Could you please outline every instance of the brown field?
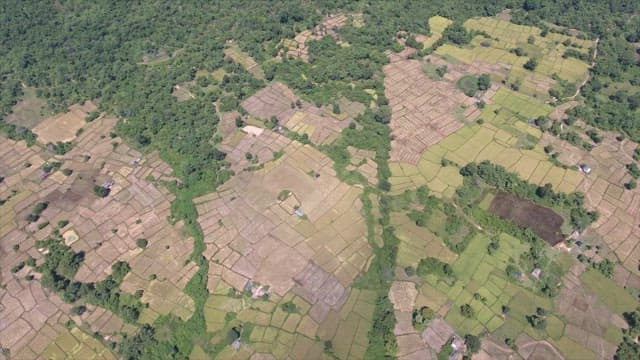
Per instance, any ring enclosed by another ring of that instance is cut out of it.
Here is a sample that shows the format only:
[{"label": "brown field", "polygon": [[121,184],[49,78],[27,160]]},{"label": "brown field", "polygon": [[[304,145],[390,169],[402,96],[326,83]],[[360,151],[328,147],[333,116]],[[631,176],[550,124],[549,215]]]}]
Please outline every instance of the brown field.
[{"label": "brown field", "polygon": [[279,124],[299,134],[307,134],[312,142],[318,144],[330,143],[338,137],[340,132],[354,119],[350,116],[337,118],[327,109],[317,107],[302,100],[300,108],[291,104],[300,100],[289,88],[282,84],[276,82],[266,87],[241,103],[243,108],[251,115],[259,119],[268,120],[274,116],[279,119]]},{"label": "brown field", "polygon": [[85,118],[89,113],[98,109],[90,100],[81,105],[73,105],[69,108],[69,112],[52,117],[44,120],[32,129],[34,133],[38,135],[38,139],[42,144],[72,141],[76,136],[77,131],[85,126],[86,123]]},{"label": "brown field", "polygon": [[529,200],[524,199],[502,192],[495,195],[489,210],[493,213],[516,224],[516,225],[530,229],[537,235],[553,246],[564,239],[561,231],[561,227],[564,221],[562,217],[550,209],[536,204]]},{"label": "brown field", "polygon": [[[204,257],[211,260],[208,289],[213,290],[223,283],[241,291],[249,281],[267,285],[275,295],[282,296],[292,292],[311,304],[310,315],[314,322],[322,324],[332,311],[339,311],[349,295],[351,282],[366,268],[372,252],[366,239],[366,225],[360,213],[362,205],[359,199],[361,189],[341,183],[335,176],[331,159],[309,146],[305,146],[268,130],[244,136],[228,156],[234,167],[238,164],[236,175],[221,187],[218,192],[206,195],[195,200],[199,215],[198,220],[203,230],[207,246]],[[246,162],[245,152],[258,153],[260,169],[247,171],[240,170]],[[284,154],[275,160],[272,154],[280,150]],[[304,212],[295,215],[296,208]]]},{"label": "brown field", "polygon": [[[85,259],[76,276],[76,280],[86,282],[100,281],[107,276],[113,263],[120,260],[127,261],[132,269],[120,288],[124,291],[132,293],[139,289],[145,290],[142,301],[150,304],[149,308],[143,311],[140,322],[151,321],[161,314],[172,313],[185,319],[193,312],[193,300],[183,293],[182,289],[197,270],[196,265],[188,260],[193,248],[193,240],[184,236],[181,222],[173,225],[168,222],[173,195],[165,188],[158,186],[157,181],[172,181],[170,167],[155,154],[145,156],[124,144],[120,138],[109,136],[117,120],[112,117],[104,117],[87,124],[84,131],[76,140],[74,148],[66,154],[52,159],[49,153],[36,146],[29,148],[22,142],[15,142],[0,136],[0,168],[5,179],[0,185],[0,199],[9,199],[0,209],[0,279],[4,287],[0,292],[0,337],[3,346],[9,349],[16,358],[35,358],[64,331],[71,305],[62,302],[57,295],[42,288],[38,280],[40,275],[27,266],[15,274],[9,270],[32,255],[40,263],[44,256],[34,243],[48,236],[59,221],[65,219],[70,223],[60,230],[67,238],[74,233],[78,240],[68,242],[75,252],[85,251]],[[103,335],[107,335],[135,329],[107,310],[90,306],[88,311],[73,320]],[[37,223],[28,224],[25,218],[37,202],[49,201],[49,205]],[[60,170],[45,176],[41,168],[44,163],[53,160],[62,162],[62,167],[74,170],[70,176],[64,176]],[[93,192],[94,184],[103,184],[108,181],[114,182],[110,195],[99,199]],[[149,245],[144,249],[138,248],[135,240],[139,238],[146,238]],[[24,280],[30,273],[37,279],[33,281]],[[149,281],[150,274],[156,274],[157,280]]]},{"label": "brown field", "polygon": [[383,68],[385,75],[385,94],[388,99],[392,112],[391,120],[392,136],[390,160],[409,163],[416,165],[425,149],[434,144],[464,126],[462,120],[474,120],[480,115],[480,111],[475,107],[475,100],[466,96],[457,89],[454,82],[433,80],[422,71],[423,63],[416,60],[407,60],[395,55],[390,64]]},{"label": "brown field", "polygon": [[22,100],[17,103],[12,109],[12,113],[6,116],[4,120],[6,122],[32,129],[48,116],[45,111],[46,105],[46,100],[37,97],[35,88],[27,87],[23,89],[24,93]]}]

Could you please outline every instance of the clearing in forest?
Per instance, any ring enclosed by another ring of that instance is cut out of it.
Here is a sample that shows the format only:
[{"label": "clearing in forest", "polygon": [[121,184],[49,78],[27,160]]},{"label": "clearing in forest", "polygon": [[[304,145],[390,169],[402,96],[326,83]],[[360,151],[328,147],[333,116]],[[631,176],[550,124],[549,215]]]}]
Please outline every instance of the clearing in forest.
[{"label": "clearing in forest", "polygon": [[251,115],[262,120],[269,121],[274,117],[278,119],[278,124],[301,135],[306,135],[314,144],[328,144],[337,139],[342,129],[346,128],[353,119],[348,113],[334,114],[326,107],[321,108],[300,99],[287,87],[281,83],[274,82],[241,103],[242,107]]},{"label": "clearing in forest", "polygon": [[[588,75],[591,53],[594,46],[593,41],[551,32],[544,34],[538,27],[519,25],[496,18],[475,18],[467,20],[464,24],[465,28],[485,33],[486,35],[476,35],[468,47],[458,47],[450,44],[446,44],[438,48],[435,54],[464,63],[482,62],[494,64],[502,64],[510,66],[510,72],[506,80],[510,84],[517,84],[521,91],[526,94],[545,98],[549,97],[548,90],[557,83],[556,77],[574,85],[583,81]],[[522,66],[531,59],[536,59],[538,64],[532,72]],[[569,56],[572,52],[589,59],[587,61],[581,60],[573,56]]]},{"label": "clearing in forest", "polygon": [[11,113],[5,117],[3,121],[30,129],[32,129],[47,117],[46,110],[46,100],[38,97],[36,89],[31,87],[24,87],[23,90],[24,94],[22,98],[13,108]]},{"label": "clearing in forest", "polygon": [[261,66],[250,56],[241,50],[237,44],[231,44],[225,48],[224,53],[235,62],[239,64],[246,70],[253,75],[256,79],[263,80],[265,79],[265,75],[263,70]]},{"label": "clearing in forest", "polygon": [[[341,44],[339,40],[338,30],[350,22],[356,27],[363,26],[363,18],[362,14],[337,14],[327,16],[322,23],[316,26],[312,29],[307,29],[297,34],[293,40],[287,39],[283,40],[282,43],[286,49],[285,55],[289,57],[300,58],[305,62],[309,62],[308,49],[306,43],[310,40],[319,40],[326,36],[332,36]],[[278,56],[282,56],[280,53]]]},{"label": "clearing in forest", "polygon": [[84,127],[86,123],[85,119],[89,113],[96,111],[97,108],[90,100],[81,105],[71,105],[68,112],[54,116],[38,123],[32,130],[38,136],[38,140],[43,144],[62,142],[69,142],[76,138],[79,130]]}]

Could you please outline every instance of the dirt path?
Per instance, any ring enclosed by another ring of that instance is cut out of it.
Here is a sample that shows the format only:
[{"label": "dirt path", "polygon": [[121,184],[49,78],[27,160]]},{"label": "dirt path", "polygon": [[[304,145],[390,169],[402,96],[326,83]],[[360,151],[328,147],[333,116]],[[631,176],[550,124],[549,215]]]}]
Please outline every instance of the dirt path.
[{"label": "dirt path", "polygon": [[[577,86],[576,92],[573,96],[563,99],[564,100],[572,100],[579,95],[581,90],[584,86],[590,79],[591,78],[590,73],[587,76],[578,87]],[[590,66],[592,69],[595,65],[598,54],[598,49],[599,39],[598,37],[595,41],[594,46],[594,53],[592,59],[592,61]]]}]

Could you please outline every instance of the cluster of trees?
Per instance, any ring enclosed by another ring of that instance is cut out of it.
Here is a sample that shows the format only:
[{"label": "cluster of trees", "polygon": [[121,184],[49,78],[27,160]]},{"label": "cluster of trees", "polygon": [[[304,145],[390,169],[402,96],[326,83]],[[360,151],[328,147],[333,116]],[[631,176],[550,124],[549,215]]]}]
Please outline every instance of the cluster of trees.
[{"label": "cluster of trees", "polygon": [[640,343],[638,343],[637,339],[640,334],[640,307],[634,311],[630,312],[625,312],[623,316],[629,327],[628,329],[623,329],[623,339],[618,348],[615,355],[617,360],[631,360],[640,358]]},{"label": "cluster of trees", "polygon": [[472,75],[467,75],[463,77],[458,81],[457,85],[459,89],[463,91],[465,95],[471,97],[475,96],[478,91],[484,91],[488,89],[491,85],[491,77],[487,74],[483,74],[482,76],[476,77]]},{"label": "cluster of trees", "polygon": [[547,317],[547,312],[544,308],[538,307],[535,313],[530,315],[526,316],[526,318],[529,323],[533,328],[543,330],[546,328],[547,324],[546,315]]},{"label": "cluster of trees", "polygon": [[421,259],[419,263],[416,271],[419,276],[424,276],[428,274],[433,274],[443,278],[450,278],[455,279],[455,275],[452,268],[449,264],[443,262],[436,258],[430,257],[426,257],[428,258]]},{"label": "cluster of trees", "polygon": [[[570,221],[573,227],[578,230],[583,230],[590,224],[598,219],[599,214],[595,211],[587,211],[584,207],[585,202],[584,194],[577,192],[569,194],[563,193],[556,193],[552,188],[551,184],[546,184],[542,186],[532,184],[520,179],[517,174],[509,172],[502,166],[493,164],[486,160],[479,163],[472,162],[461,168],[460,173],[463,177],[473,179],[480,179],[486,184],[499,190],[511,193],[520,197],[532,200],[543,205],[561,209],[570,213]],[[464,189],[458,192],[459,196],[467,193]]]},{"label": "cluster of trees", "polygon": [[43,263],[35,267],[35,261],[30,262],[30,266],[34,266],[34,269],[42,274],[41,282],[43,286],[60,294],[63,300],[70,303],[81,302],[86,302],[109,309],[127,322],[135,323],[138,319],[143,306],[135,296],[121,292],[118,287],[130,270],[130,266],[125,262],[120,261],[112,264],[112,273],[106,279],[96,283],[84,283],[73,280],[84,259],[84,252],[75,253],[64,241],[57,227],[48,238],[37,242],[36,247],[47,249]]}]

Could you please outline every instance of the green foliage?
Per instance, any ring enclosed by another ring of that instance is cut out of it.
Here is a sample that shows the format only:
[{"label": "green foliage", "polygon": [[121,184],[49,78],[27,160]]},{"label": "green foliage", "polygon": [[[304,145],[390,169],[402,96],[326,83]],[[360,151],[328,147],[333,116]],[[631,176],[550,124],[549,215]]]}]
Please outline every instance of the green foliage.
[{"label": "green foliage", "polygon": [[147,247],[148,243],[148,240],[143,238],[140,238],[136,240],[136,244],[139,248],[143,249]]},{"label": "green foliage", "polygon": [[475,315],[475,311],[471,305],[467,304],[462,304],[459,309],[460,313],[463,317],[469,318],[473,318]]},{"label": "green foliage", "polygon": [[62,170],[63,175],[68,176],[70,176],[73,172],[73,170],[69,168],[66,168]]},{"label": "green foliage", "polygon": [[489,75],[488,74],[484,74],[480,76],[479,75],[477,86],[478,84],[478,89],[483,91],[489,89],[491,85],[491,79]]},{"label": "green foliage", "polygon": [[[523,198],[531,200],[542,205],[561,209],[565,212],[569,212],[570,216],[570,221],[573,227],[579,230],[583,230],[590,224],[596,221],[599,216],[597,212],[593,211],[587,211],[584,207],[584,195],[581,193],[573,193],[569,194],[561,193],[555,193],[552,189],[550,185],[540,186],[532,184],[520,179],[517,174],[509,172],[502,166],[493,164],[488,161],[483,161],[479,163],[469,163],[460,170],[460,174],[466,178],[471,179],[479,179],[488,185],[502,191],[508,192]],[[474,186],[471,182],[466,181],[461,189],[457,189],[458,201],[465,206],[472,200],[473,194],[473,190],[468,188]]]},{"label": "green foliage", "polygon": [[538,60],[535,58],[531,58],[526,62],[524,63],[523,67],[527,70],[533,71],[538,65]]},{"label": "green foliage", "polygon": [[94,186],[94,193],[99,197],[103,198],[109,195],[110,191],[110,189],[109,188],[104,186],[103,186],[98,185]]},{"label": "green foliage", "polygon": [[443,32],[442,37],[445,41],[450,42],[456,45],[464,45],[468,44],[471,40],[471,34],[467,30],[461,23],[455,22],[447,27]]},{"label": "green foliage", "polygon": [[468,334],[464,336],[465,343],[467,347],[468,352],[472,354],[478,353],[480,349],[481,345],[480,339],[476,336],[474,335]]},{"label": "green foliage", "polygon": [[38,221],[42,212],[47,209],[49,203],[45,201],[46,202],[41,202],[37,203],[32,211],[27,217],[27,222],[32,223]]},{"label": "green foliage", "polygon": [[140,315],[142,304],[130,294],[122,293],[119,289],[120,284],[130,270],[130,266],[125,262],[119,261],[112,265],[112,273],[106,279],[96,283],[83,283],[73,280],[84,259],[84,252],[75,253],[68,245],[64,245],[64,241],[56,228],[47,239],[36,242],[36,247],[49,250],[44,257],[44,262],[34,269],[42,274],[41,282],[42,286],[58,293],[64,301],[71,303],[81,300],[110,310],[122,318],[125,322],[135,323]]},{"label": "green foliage", "polygon": [[49,143],[47,144],[47,148],[55,154],[58,155],[63,155],[65,154],[72,149],[73,145],[71,142],[61,142],[59,141],[55,143]]},{"label": "green foliage", "polygon": [[282,303],[280,307],[281,307],[282,310],[287,313],[298,313],[299,311],[296,305],[291,301],[287,301],[289,302]]},{"label": "green foliage", "polygon": [[420,332],[424,329],[427,323],[435,317],[435,313],[432,309],[427,306],[424,306],[418,309],[414,309],[412,313],[412,324],[417,331]]},{"label": "green foliage", "polygon": [[478,90],[478,78],[472,75],[466,75],[461,78],[457,81],[457,86],[463,93],[469,97],[473,97]]},{"label": "green foliage", "polygon": [[426,257],[428,258],[421,259],[418,265],[416,273],[420,276],[424,276],[428,274],[434,274],[441,277],[448,278],[455,278],[452,267],[448,264],[443,262],[436,258],[430,257]]},{"label": "green foliage", "polygon": [[626,165],[626,167],[630,175],[635,179],[636,179],[640,178],[640,169],[636,163],[634,162],[635,163],[630,163]]},{"label": "green foliage", "polygon": [[637,342],[637,338],[640,334],[640,308],[639,308],[631,312],[627,312],[623,313],[623,316],[628,325],[628,329],[623,329],[623,334],[624,334],[622,343],[620,343],[616,352],[616,359],[625,360],[637,359],[640,355],[640,343]]},{"label": "green foliage", "polygon": [[85,117],[85,121],[87,122],[91,122],[95,120],[100,116],[100,112],[98,111],[94,111],[90,113]]},{"label": "green foliage", "polygon": [[615,263],[611,261],[608,259],[604,259],[603,261],[596,263],[592,263],[592,266],[606,277],[610,279],[612,279],[613,278],[614,270]]}]

